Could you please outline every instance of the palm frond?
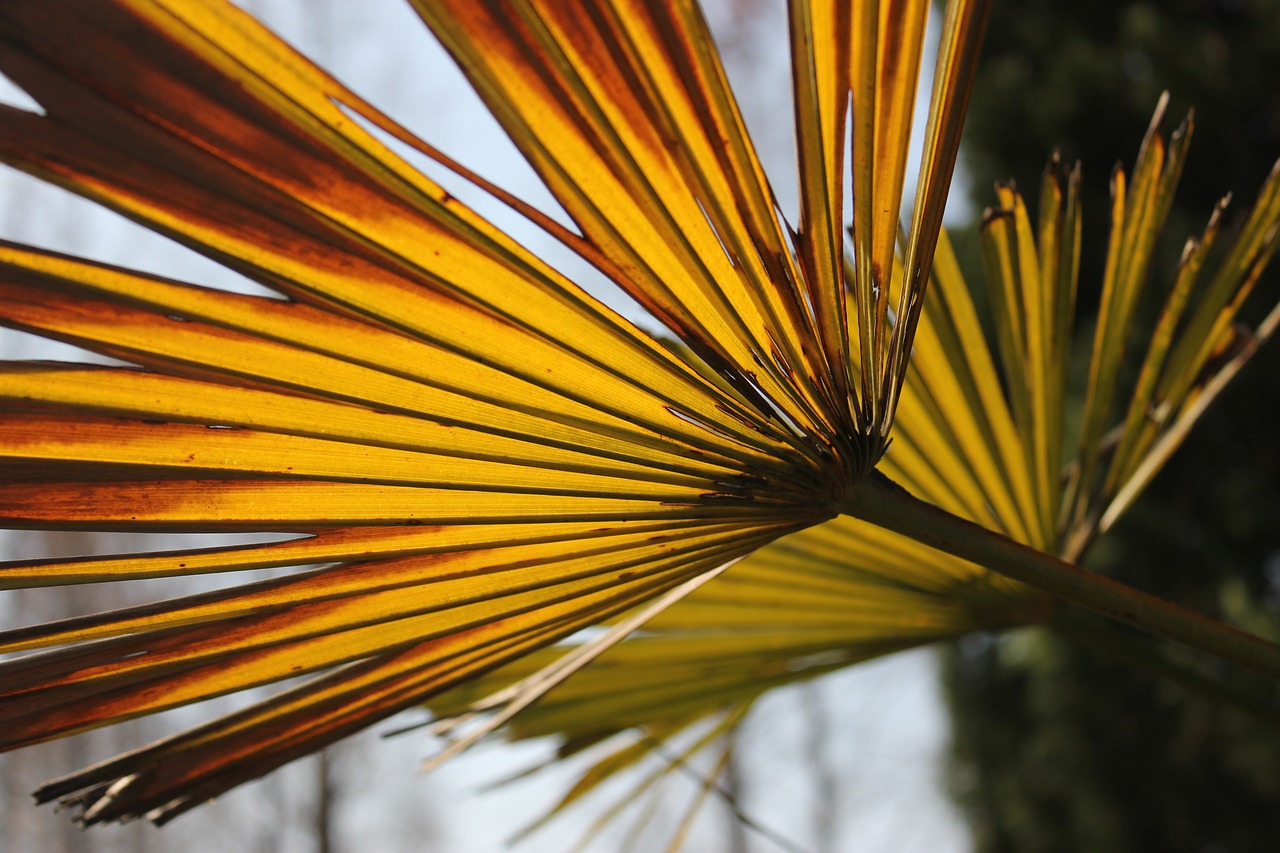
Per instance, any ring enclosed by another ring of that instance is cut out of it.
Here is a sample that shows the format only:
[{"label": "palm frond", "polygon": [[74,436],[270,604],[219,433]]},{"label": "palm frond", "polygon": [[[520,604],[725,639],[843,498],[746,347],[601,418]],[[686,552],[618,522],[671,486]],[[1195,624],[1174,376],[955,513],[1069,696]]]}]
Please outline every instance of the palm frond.
[{"label": "palm frond", "polygon": [[[0,70],[39,103],[40,111],[0,106],[0,159],[96,201],[221,262],[274,294],[250,297],[5,243],[0,246],[0,323],[112,357],[122,366],[9,362],[0,368],[0,523],[29,529],[255,531],[293,537],[260,545],[3,564],[0,586],[19,587],[284,568],[267,580],[0,634],[0,674],[0,746],[13,748],[244,689],[310,675],[260,704],[45,785],[38,796],[77,804],[87,822],[148,816],[159,822],[370,724],[508,665],[496,685],[548,660],[529,656],[760,552],[649,622],[646,635],[608,652],[654,680],[671,719],[616,691],[594,666],[561,689],[613,705],[601,737],[642,722],[673,734],[706,714],[709,692],[683,697],[667,673],[725,671],[714,702],[748,703],[766,686],[967,631],[1042,620],[1050,605],[1042,593],[988,573],[1034,563],[1051,592],[1106,610],[1106,600],[1070,591],[1132,595],[1010,541],[1057,553],[1123,506],[1250,347],[1231,347],[1230,318],[1274,249],[1280,196],[1274,178],[1207,294],[1191,308],[1176,289],[1110,468],[1101,461],[1116,394],[1116,363],[1186,142],[1151,130],[1130,188],[1117,174],[1113,259],[1073,488],[1059,488],[1064,366],[1080,219],[1071,186],[1051,176],[1036,233],[1018,197],[1006,189],[985,236],[1002,303],[1000,351],[1007,397],[939,227],[989,3],[950,0],[943,25],[916,198],[895,259],[926,4],[919,0],[854,3],[794,0],[789,18],[801,191],[799,224],[783,220],[696,5],[625,0],[421,0],[416,6],[572,222],[568,225],[493,186],[386,117],[222,0],[85,0],[72,15],[54,3],[14,0],[0,7]],[[389,146],[404,145],[529,218],[651,313],[658,331],[632,324],[410,165]],[[1213,623],[1203,648],[1275,673],[1278,653]],[[962,533],[943,555],[930,529],[904,536],[836,515],[846,511],[901,531],[906,520]],[[898,445],[880,465],[940,511],[885,491],[879,463],[899,409]],[[1185,613],[1161,604],[1155,629],[1186,640]],[[924,301],[931,277],[942,294],[936,316]],[[1192,250],[1183,288],[1202,258]]]},{"label": "palm frond", "polygon": [[[70,797],[90,822],[149,814],[160,821],[291,759],[823,520],[883,452],[908,335],[885,322],[892,249],[924,23],[924,3],[885,3],[865,33],[835,4],[795,3],[792,35],[804,189],[799,230],[782,221],[701,17],[693,4],[516,2],[418,3],[418,8],[569,216],[572,229],[502,192],[402,129],[227,3],[99,0],[68,17],[39,2],[14,2],[0,10],[0,67],[42,110],[0,109],[0,159],[99,202],[208,255],[279,295],[247,296],[122,270],[15,244],[0,245],[0,323],[120,359],[124,367],[10,362],[2,370],[0,517],[11,528],[283,532],[296,538],[255,546],[6,564],[1,582],[10,587],[297,567],[272,579],[4,633],[0,650],[31,653],[4,663],[4,745],[10,748],[305,674],[316,676],[255,707],[44,787],[41,797]],[[680,346],[671,347],[612,311],[409,165],[382,140],[389,136],[526,213],[648,310]],[[985,4],[955,2],[949,17],[937,101],[907,283],[892,286],[907,306],[919,293],[938,224],[920,207],[938,206],[951,168]],[[875,172],[876,215],[859,195],[855,228],[876,246],[874,278],[855,272],[857,299],[871,299],[872,325],[857,329],[846,319],[844,248],[845,109],[852,99],[858,182]],[[871,342],[857,382],[850,371],[852,339]]]},{"label": "palm frond", "polygon": [[[1251,343],[1215,363],[1197,362],[1182,397],[1156,397],[1155,378],[1170,351],[1206,334],[1185,312],[1195,292],[1214,311],[1227,311],[1220,328],[1227,329],[1274,247],[1274,231],[1262,240],[1258,220],[1276,222],[1273,176],[1217,263],[1218,273],[1208,284],[1196,277],[1222,224],[1225,202],[1214,210],[1204,236],[1189,240],[1130,386],[1121,379],[1128,365],[1107,346],[1095,346],[1090,376],[1131,393],[1126,406],[1114,406],[1107,441],[1088,458],[1065,453],[1067,376],[1080,241],[1079,167],[1066,171],[1055,154],[1045,171],[1037,222],[1032,222],[1023,198],[1009,185],[996,188],[1001,207],[987,211],[982,231],[988,296],[999,357],[987,346],[978,312],[943,232],[895,428],[895,442],[879,468],[929,502],[1028,545],[1080,553],[1099,533],[1098,517],[1112,520],[1138,495],[1204,409],[1203,389],[1219,389],[1273,330],[1280,307],[1253,333],[1236,328],[1228,335]],[[721,580],[687,597],[517,719],[505,730],[508,739],[558,737],[564,753],[610,741],[550,817],[647,753],[664,754],[729,709],[739,713],[769,691],[893,652],[979,631],[1060,621],[1053,601],[1036,590],[887,530],[844,515],[769,544],[750,555]],[[447,722],[519,674],[545,666],[563,651],[552,648],[527,657],[430,703],[430,712]],[[1161,105],[1139,156],[1165,142],[1160,130]],[[1112,246],[1126,242],[1123,219],[1113,221]],[[1074,490],[1084,503],[1073,515],[1063,509]],[[1187,137],[1188,121],[1174,135],[1174,146]],[[667,762],[664,775],[678,777],[680,767]],[[1141,276],[1127,285],[1137,291],[1149,283]]]}]

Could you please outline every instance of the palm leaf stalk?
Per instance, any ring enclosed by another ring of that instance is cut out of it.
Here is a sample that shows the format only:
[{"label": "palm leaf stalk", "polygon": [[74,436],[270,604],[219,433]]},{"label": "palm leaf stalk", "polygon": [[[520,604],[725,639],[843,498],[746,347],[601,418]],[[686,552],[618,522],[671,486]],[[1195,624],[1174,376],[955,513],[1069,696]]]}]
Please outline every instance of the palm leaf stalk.
[{"label": "palm leaf stalk", "polygon": [[[861,632],[876,654],[976,629],[1044,618],[1050,598],[967,565],[965,559],[1274,676],[1277,648],[1053,559],[1065,530],[1096,529],[1094,476],[1115,388],[1107,374],[1094,377],[1073,492],[1054,498],[1056,434],[1038,437],[1063,403],[1035,384],[1060,374],[1041,331],[1062,335],[1065,274],[1052,250],[1012,266],[1056,295],[1024,309],[1031,413],[998,414],[991,372],[952,388],[909,379],[932,328],[921,314],[988,3],[953,0],[946,10],[919,182],[900,258],[895,253],[927,2],[792,2],[790,23],[801,193],[798,227],[781,219],[699,11],[692,3],[425,0],[414,4],[566,212],[571,227],[505,193],[395,124],[233,7],[217,0],[82,0],[71,15],[60,5],[17,0],[0,7],[0,66],[42,109],[0,108],[0,159],[93,199],[220,261],[276,294],[254,297],[128,271],[15,244],[0,244],[0,323],[96,351],[125,366],[5,362],[0,368],[0,520],[12,528],[280,532],[296,538],[256,545],[3,564],[0,583],[9,588],[270,569],[293,571],[216,591],[4,632],[0,651],[32,653],[0,663],[3,746],[10,749],[300,675],[313,676],[257,705],[46,785],[38,796],[75,803],[88,823],[145,816],[162,822],[247,780],[738,561],[786,544],[846,511],[916,538],[875,531],[860,540],[889,554],[883,624],[870,606],[823,615],[832,634]],[[1220,324],[1275,247],[1275,188],[1257,208],[1195,326],[1195,345],[1153,346],[1149,399],[1185,413],[1229,327]],[[676,344],[638,328],[568,280],[393,152],[390,142],[410,148],[529,217],[645,308]],[[1115,230],[1114,310],[1100,352],[1124,337],[1161,195],[1177,178],[1156,156],[1117,203],[1134,224]],[[925,410],[917,430],[939,429],[933,416],[968,418],[942,445],[884,455],[896,412]],[[938,565],[988,591],[989,609],[934,589],[930,606],[914,609]],[[1163,418],[1123,439],[1125,465],[1167,451],[1171,434]],[[819,586],[857,587],[846,557],[819,563]],[[649,622],[655,626],[731,580],[746,562]],[[898,457],[905,484],[942,511],[883,484]],[[845,239],[845,169],[853,187],[852,237]],[[1138,475],[1127,469],[1101,487],[1117,494]],[[952,341],[941,349],[960,366],[975,356]]]}]

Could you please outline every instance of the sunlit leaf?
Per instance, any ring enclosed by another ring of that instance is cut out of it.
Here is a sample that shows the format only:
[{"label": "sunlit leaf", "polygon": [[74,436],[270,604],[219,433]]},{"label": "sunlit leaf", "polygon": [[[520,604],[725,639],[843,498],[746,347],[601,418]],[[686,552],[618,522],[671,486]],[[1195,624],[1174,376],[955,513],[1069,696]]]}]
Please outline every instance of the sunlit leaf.
[{"label": "sunlit leaf", "polygon": [[[43,786],[37,796],[74,803],[87,823],[147,816],[160,822],[397,712],[430,702],[439,715],[493,713],[535,700],[571,639],[589,665],[512,723],[515,734],[562,734],[568,752],[638,727],[651,745],[715,718],[668,766],[709,747],[722,767],[730,750],[719,743],[764,690],[906,647],[1047,618],[1055,604],[1042,592],[1011,580],[1031,564],[1055,593],[1268,673],[1280,672],[1277,649],[1164,604],[1152,624],[1107,604],[1134,594],[1066,565],[1131,498],[1258,341],[1231,330],[1234,315],[1276,247],[1280,193],[1274,176],[1203,296],[1191,295],[1218,220],[1188,255],[1127,407],[1118,380],[1152,249],[1180,171],[1189,132],[1164,139],[1157,114],[1131,178],[1116,172],[1112,243],[1078,454],[1064,461],[1065,377],[1079,243],[1078,176],[1050,167],[1035,227],[1025,202],[1005,187],[985,229],[1000,359],[990,351],[940,223],[990,3],[950,0],[944,14],[914,204],[903,209],[911,124],[928,7],[922,0],[845,3],[793,0],[789,17],[801,197],[797,224],[782,219],[697,5],[630,0],[414,0],[418,10],[568,217],[568,225],[501,190],[400,127],[223,0],[85,0],[73,13],[45,1],[0,4],[0,67],[40,108],[0,107],[0,159],[115,210],[236,270],[272,295],[251,297],[0,243],[0,323],[120,360],[116,367],[19,362],[0,365],[0,521],[12,528],[288,534],[267,544],[0,564],[0,586],[11,588],[272,569],[267,579],[2,633],[1,743],[18,747],[229,693],[306,676],[265,701]],[[524,215],[651,314],[652,329],[626,319],[410,165],[391,145],[404,146]],[[878,501],[959,536],[943,554],[889,521],[866,509]],[[596,762],[565,806],[644,752],[627,745]],[[647,622],[633,641],[595,640],[631,620]],[[990,545],[982,567],[964,559],[966,542]],[[890,501],[885,473],[919,497]],[[1118,451],[1106,436],[1124,408]]]},{"label": "sunlit leaf", "polygon": [[[44,789],[42,797],[72,795],[90,821],[149,814],[161,820],[294,757],[825,519],[884,451],[895,392],[886,308],[896,227],[926,4],[886,4],[863,32],[840,9],[796,4],[793,31],[806,212],[796,233],[780,216],[697,8],[640,3],[419,3],[421,12],[574,223],[570,229],[491,186],[388,119],[224,2],[99,1],[67,20],[39,2],[15,2],[0,10],[1,68],[42,110],[0,109],[0,158],[91,198],[207,254],[280,295],[247,296],[134,273],[18,245],[0,245],[0,322],[125,361],[121,368],[13,362],[0,371],[0,515],[10,527],[293,533],[276,544],[7,564],[0,582],[10,587],[299,567],[269,580],[4,633],[6,652],[41,652],[5,662],[5,742],[21,745],[304,674],[318,675],[265,704]],[[650,312],[677,346],[633,326],[411,167],[376,134],[387,134],[503,199],[567,245]],[[876,161],[875,272],[875,330],[845,321],[844,105],[853,100],[855,162]],[[936,132],[953,158],[963,97],[940,82]],[[974,16],[983,8],[962,2],[950,13],[948,45]],[[946,157],[929,167],[935,195],[952,167]],[[870,345],[856,384],[850,367],[857,340]],[[806,142],[815,108],[822,113],[820,137]],[[937,223],[912,238],[931,246]]]},{"label": "sunlit leaf", "polygon": [[[1099,512],[1108,525],[1144,487],[1205,407],[1193,387],[1219,390],[1274,329],[1280,315],[1278,307],[1245,344],[1198,377],[1184,401],[1167,401],[1169,416],[1151,417],[1157,376],[1171,348],[1198,332],[1184,317],[1194,284],[1222,221],[1223,207],[1216,208],[1203,238],[1190,241],[1151,336],[1115,441],[1093,449],[1093,459],[1065,456],[1067,361],[1079,250],[1078,166],[1068,174],[1054,156],[1046,169],[1037,224],[1012,187],[997,187],[1001,208],[988,211],[982,231],[1001,376],[944,233],[939,245],[932,289],[916,335],[913,367],[903,387],[893,446],[879,467],[936,505],[1036,547],[1080,551],[1097,535]],[[842,516],[758,549],[717,583],[695,592],[513,722],[505,733],[512,739],[558,736],[565,745],[609,740],[610,747],[573,787],[574,801],[605,780],[596,767],[635,763],[646,748],[661,755],[726,709],[753,703],[768,691],[884,654],[981,630],[1048,621],[1055,606],[1040,593],[897,534]],[[448,718],[520,674],[546,664],[561,652],[551,648],[501,669],[431,704],[432,713]],[[1227,289],[1233,316],[1272,249],[1274,234],[1254,244],[1246,263],[1236,248],[1229,249],[1213,288]],[[1103,347],[1091,369],[1122,393],[1124,361]],[[1274,203],[1270,182],[1236,241],[1257,240],[1257,211]],[[1071,489],[1079,489],[1085,504],[1075,519],[1061,511]],[[1163,145],[1157,120],[1144,145]],[[1147,665],[1162,673],[1169,665],[1157,660]],[[1090,471],[1094,481],[1082,485],[1081,470]],[[1139,289],[1147,282],[1136,276],[1128,286]],[[1218,291],[1200,287],[1204,300]],[[1213,311],[1226,310],[1219,296]]]}]

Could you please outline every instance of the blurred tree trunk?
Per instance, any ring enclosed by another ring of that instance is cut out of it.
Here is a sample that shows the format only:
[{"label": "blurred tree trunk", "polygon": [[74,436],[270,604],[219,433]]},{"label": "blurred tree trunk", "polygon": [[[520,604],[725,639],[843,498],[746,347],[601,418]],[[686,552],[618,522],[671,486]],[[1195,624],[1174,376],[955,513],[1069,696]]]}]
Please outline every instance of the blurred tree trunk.
[{"label": "blurred tree trunk", "polygon": [[335,825],[337,804],[342,794],[343,788],[337,777],[338,763],[334,760],[333,747],[320,752],[314,761],[314,774],[316,783],[313,810],[312,837],[317,853],[340,853],[335,834]]}]

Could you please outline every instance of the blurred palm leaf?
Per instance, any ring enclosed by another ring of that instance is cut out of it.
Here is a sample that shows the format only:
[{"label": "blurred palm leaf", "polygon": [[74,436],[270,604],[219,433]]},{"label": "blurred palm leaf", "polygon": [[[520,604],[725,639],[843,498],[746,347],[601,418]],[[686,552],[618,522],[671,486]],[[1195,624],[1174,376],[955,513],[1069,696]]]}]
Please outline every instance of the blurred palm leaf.
[{"label": "blurred palm leaf", "polygon": [[[1055,154],[1044,173],[1038,222],[1032,223],[1022,197],[1009,185],[996,188],[1001,206],[985,213],[982,237],[999,359],[987,346],[969,290],[943,233],[895,428],[895,444],[879,468],[943,508],[1039,548],[1078,553],[1141,492],[1215,394],[1280,323],[1280,306],[1252,333],[1233,323],[1238,310],[1276,246],[1280,172],[1275,172],[1229,247],[1218,254],[1213,275],[1204,274],[1205,258],[1222,225],[1226,200],[1213,212],[1203,235],[1189,240],[1131,382],[1122,385],[1123,353],[1133,337],[1099,322],[1092,354],[1090,390],[1105,380],[1126,406],[1108,405],[1107,415],[1123,417],[1101,441],[1084,435],[1065,468],[1045,462],[1064,459],[1067,381],[1079,247],[1078,168],[1066,173]],[[610,740],[546,820],[652,753],[660,757],[642,791],[659,796],[661,781],[681,774],[694,755],[732,748],[732,731],[759,697],[776,687],[813,678],[880,655],[977,631],[1045,622],[1054,604],[1039,592],[892,532],[843,516],[762,547],[713,584],[695,591],[509,724],[507,738],[558,737],[562,758]],[[1125,171],[1116,169],[1111,254],[1138,253],[1125,223],[1163,218],[1192,126],[1189,118],[1168,138],[1161,131],[1162,101],[1138,157],[1138,175],[1171,148],[1173,177],[1162,191],[1124,203]],[[473,720],[485,697],[549,664],[563,649],[550,648],[513,663],[431,703],[438,732]],[[1147,277],[1132,271],[1121,285],[1109,267],[1104,312],[1120,299],[1138,302]],[[1156,233],[1148,234],[1133,265],[1146,266]],[[629,789],[609,813],[634,805],[638,792]],[[1169,355],[1179,351],[1196,353],[1179,366]]]},{"label": "blurred palm leaf", "polygon": [[[988,229],[989,254],[1012,293],[1001,326],[1006,402],[962,286],[933,255],[987,4],[952,1],[944,24],[920,181],[900,259],[895,257],[909,129],[927,3],[792,3],[791,32],[802,197],[796,230],[781,220],[697,8],[688,3],[424,2],[416,5],[574,223],[571,229],[492,186],[396,125],[224,2],[94,0],[75,10],[21,0],[0,7],[0,69],[39,102],[43,112],[0,109],[0,158],[98,201],[211,256],[280,295],[255,298],[129,272],[13,244],[0,245],[0,323],[116,357],[125,367],[9,362],[0,371],[0,516],[10,527],[294,533],[290,541],[193,551],[5,564],[0,581],[9,588],[300,566],[268,581],[3,633],[3,673],[3,746],[12,748],[235,691],[314,673],[266,702],[45,786],[39,795],[80,804],[86,821],[171,816],[327,743],[700,578],[793,533],[653,622],[634,669],[663,675],[662,653],[733,665],[721,696],[700,695],[667,724],[673,732],[728,695],[749,702],[739,673],[791,667],[800,648],[818,669],[977,629],[1042,619],[1046,598],[955,558],[852,519],[798,532],[860,506],[899,406],[908,425],[886,467],[928,501],[1042,550],[1059,550],[1066,534],[1095,529],[1099,493],[1120,497],[1167,448],[1228,358],[1226,317],[1274,247],[1277,204],[1270,188],[1191,325],[1198,346],[1153,344],[1150,378],[1104,483],[1095,482],[1114,394],[1112,340],[1124,339],[1151,232],[1177,169],[1140,159],[1132,202],[1122,191],[1111,308],[1070,491],[1056,487],[1067,286],[1072,288],[1074,201],[1042,218],[1039,260],[1013,195]],[[653,315],[675,343],[631,325],[410,166],[387,146],[394,139],[508,203],[580,255]],[[920,320],[931,267],[944,290],[946,311]],[[844,233],[846,147],[854,196],[849,264]],[[747,628],[743,636],[687,636],[689,624]],[[654,717],[616,707],[616,727]],[[1151,405],[1177,416],[1141,420]]]}]

